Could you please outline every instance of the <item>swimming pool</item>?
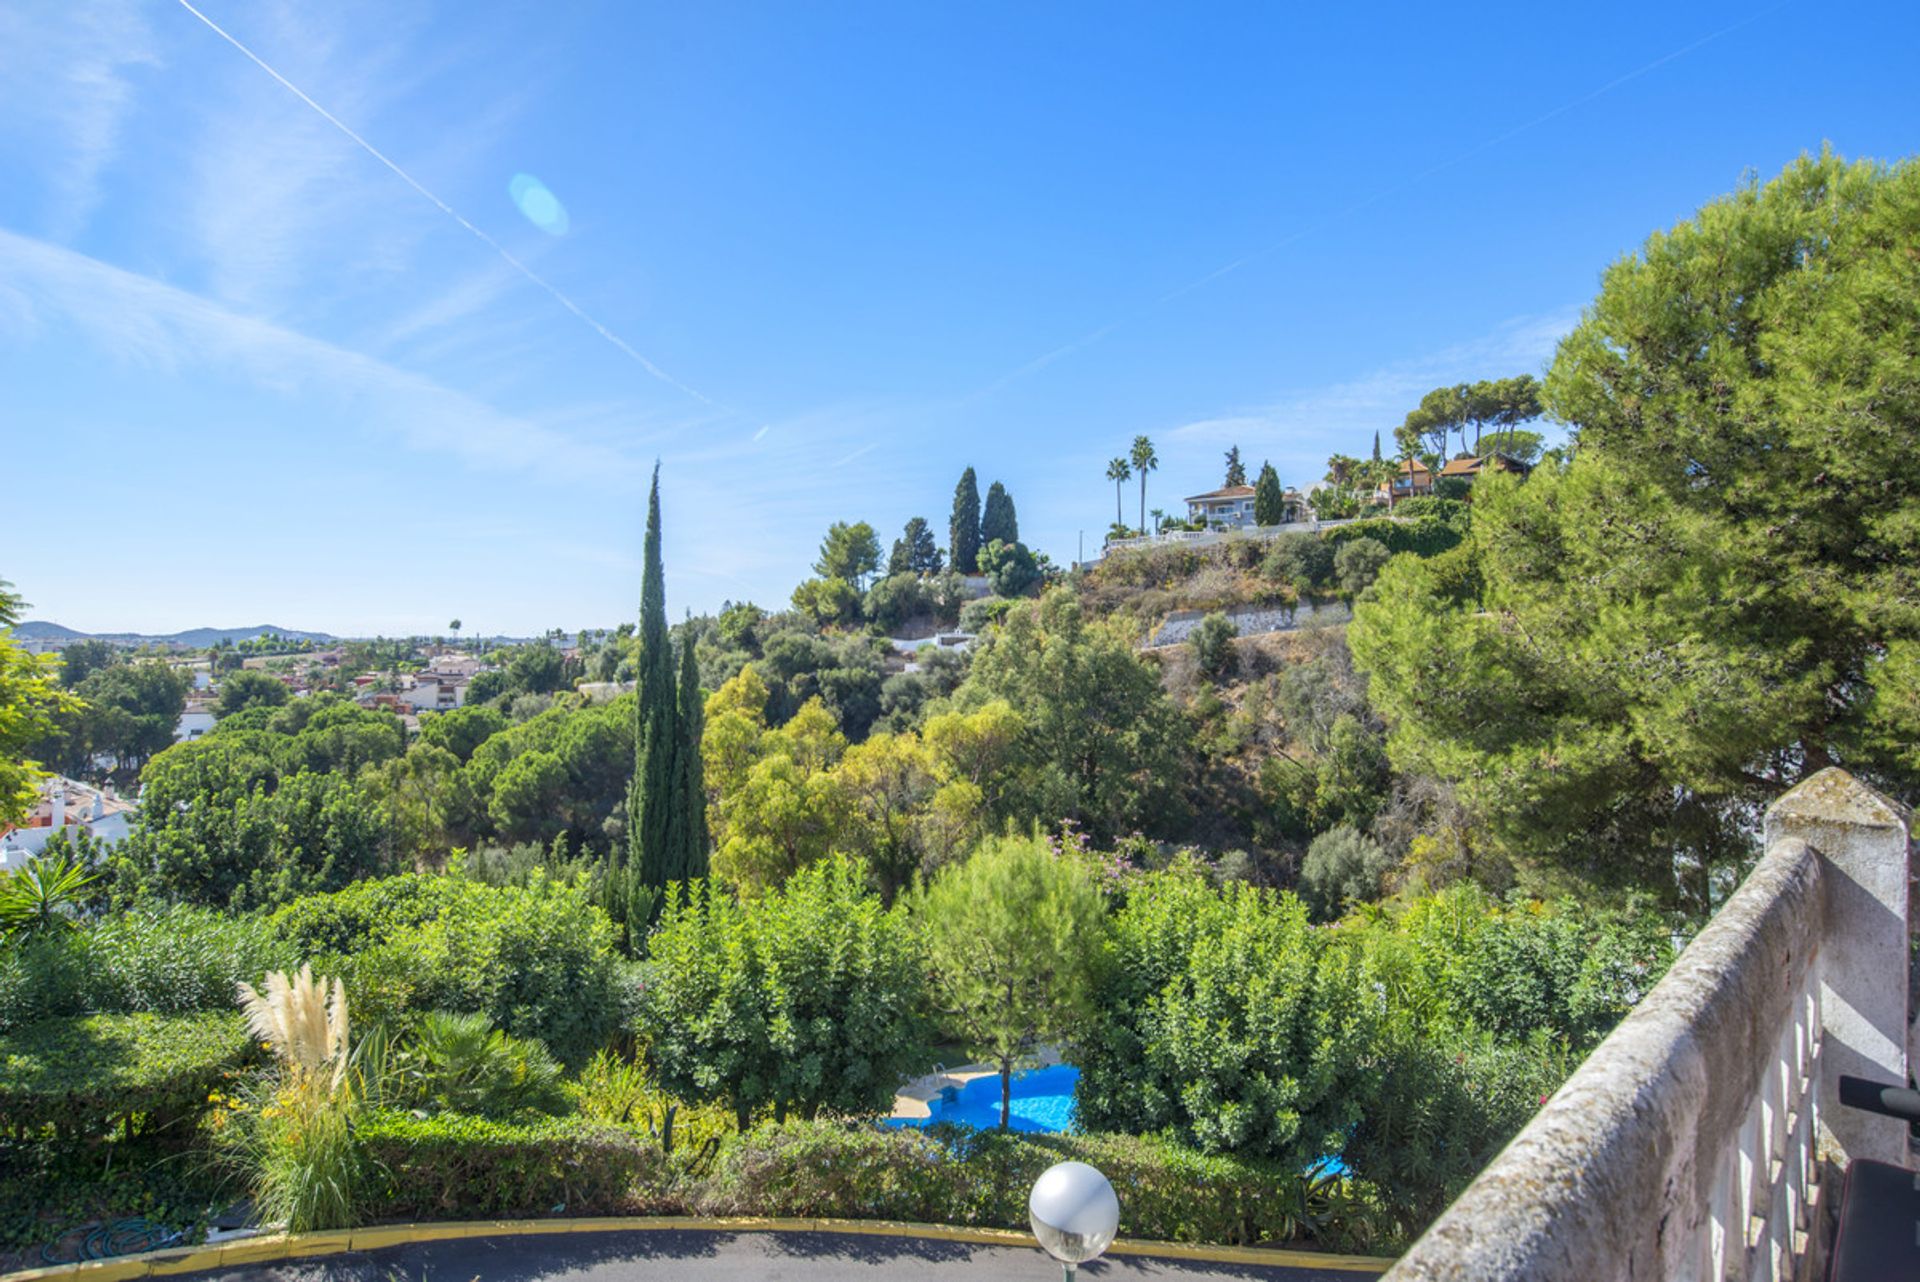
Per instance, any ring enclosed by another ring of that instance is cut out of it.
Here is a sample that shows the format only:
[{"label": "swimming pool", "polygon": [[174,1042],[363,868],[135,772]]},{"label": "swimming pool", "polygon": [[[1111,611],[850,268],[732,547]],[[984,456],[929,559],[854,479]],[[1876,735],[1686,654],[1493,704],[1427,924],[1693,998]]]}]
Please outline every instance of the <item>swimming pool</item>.
[{"label": "swimming pool", "polygon": [[[1014,1074],[1011,1083],[1010,1129],[1033,1133],[1050,1133],[1075,1129],[1076,1119],[1074,1092],[1079,1070],[1068,1064]],[[949,1087],[929,1103],[929,1118],[889,1119],[894,1126],[923,1126],[945,1122],[985,1129],[999,1127],[1002,1087],[997,1073],[974,1079],[957,1088]]]}]

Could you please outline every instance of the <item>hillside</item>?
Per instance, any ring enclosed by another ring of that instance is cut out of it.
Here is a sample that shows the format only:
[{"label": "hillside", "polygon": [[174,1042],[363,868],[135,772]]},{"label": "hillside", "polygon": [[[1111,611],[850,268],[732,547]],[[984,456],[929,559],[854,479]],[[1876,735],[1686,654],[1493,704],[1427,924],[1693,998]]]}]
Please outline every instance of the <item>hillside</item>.
[{"label": "hillside", "polygon": [[224,641],[230,643],[252,639],[265,633],[296,641],[330,642],[340,638],[325,632],[292,629],[269,624],[227,628],[201,627],[168,634],[152,634],[129,632],[87,633],[49,621],[29,620],[17,625],[13,630],[16,637],[30,641],[65,641],[102,640],[125,645],[165,645],[202,648]]}]

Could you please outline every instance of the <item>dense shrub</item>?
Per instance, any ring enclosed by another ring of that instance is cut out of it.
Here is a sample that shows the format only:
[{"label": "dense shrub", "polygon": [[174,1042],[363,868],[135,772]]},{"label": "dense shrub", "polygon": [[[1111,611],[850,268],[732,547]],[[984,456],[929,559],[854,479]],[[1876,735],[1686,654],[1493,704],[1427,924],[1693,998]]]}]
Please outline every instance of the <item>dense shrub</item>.
[{"label": "dense shrub", "polygon": [[995,594],[1007,598],[1017,598],[1025,595],[1039,583],[1041,576],[1039,568],[1030,550],[1021,542],[1004,543],[993,539],[979,553],[980,571],[986,575]]},{"label": "dense shrub", "polygon": [[730,1143],[697,1195],[697,1209],[712,1214],[878,1218],[1012,1228],[1027,1226],[1027,1195],[1041,1171],[1062,1160],[1081,1160],[1097,1166],[1121,1191],[1121,1233],[1136,1238],[1238,1244],[1274,1243],[1307,1239],[1345,1246],[1364,1213],[1364,1189],[1313,1182],[1286,1167],[1204,1155],[1156,1138],[1106,1135],[1040,1135],[939,1127],[929,1131],[851,1125],[791,1123],[760,1128]]},{"label": "dense shrub", "polygon": [[567,1117],[508,1122],[452,1114],[424,1117],[385,1110],[361,1118],[358,1135],[377,1173],[366,1206],[372,1218],[432,1219],[536,1216],[561,1210],[570,1215],[659,1213],[683,1210],[675,1189],[674,1168],[662,1148],[627,1129]]},{"label": "dense shrub", "polygon": [[1345,1160],[1382,1191],[1383,1214],[1376,1247],[1394,1248],[1417,1236],[1484,1168],[1566,1078],[1580,1058],[1553,1044],[1544,1034],[1520,1044],[1502,1044],[1490,1035],[1444,1026],[1424,1026],[1407,1014],[1390,1015],[1380,1034],[1375,1073],[1355,1089],[1365,1091],[1363,1116],[1347,1143]]},{"label": "dense shrub", "polygon": [[275,930],[319,970],[346,977],[360,1018],[400,1017],[432,1010],[484,1013],[512,1036],[538,1038],[562,1062],[579,1065],[608,1042],[622,1022],[621,967],[608,917],[590,902],[586,886],[534,876],[524,887],[486,885],[465,877],[412,874],[361,883],[334,894],[309,897],[280,910],[272,919]]},{"label": "dense shrub", "polygon": [[1238,628],[1225,613],[1215,612],[1205,616],[1192,634],[1191,643],[1199,670],[1209,677],[1216,678],[1228,675],[1234,667],[1236,658],[1233,642],[1238,634]]},{"label": "dense shrub", "polygon": [[1313,838],[1301,868],[1301,891],[1308,902],[1321,917],[1335,917],[1352,905],[1380,898],[1382,876],[1395,865],[1395,860],[1379,843],[1349,824],[1340,824]]},{"label": "dense shrub", "polygon": [[1433,514],[1405,520],[1382,517],[1361,520],[1329,530],[1323,537],[1335,546],[1359,539],[1371,539],[1381,543],[1392,553],[1410,552],[1423,558],[1437,555],[1459,544],[1464,537],[1465,523],[1463,518],[1445,519]]},{"label": "dense shrub", "polygon": [[1326,932],[1312,929],[1300,900],[1240,883],[1216,890],[1195,870],[1181,868],[1139,879],[1112,923],[1108,953],[1096,996],[1098,1012],[1078,1051],[1080,1117],[1090,1129],[1168,1134],[1203,1151],[1277,1160],[1297,1170],[1343,1148],[1346,1135],[1361,1116],[1379,1012],[1355,949],[1334,945]]},{"label": "dense shrub", "polygon": [[146,1132],[188,1121],[207,1107],[209,1094],[248,1054],[252,1045],[239,1015],[218,1013],[166,1016],[141,1013],[45,1020],[0,1037],[0,1128],[26,1133],[48,1125],[70,1138],[92,1138],[119,1121]]},{"label": "dense shrub", "polygon": [[1334,544],[1316,534],[1297,532],[1280,536],[1272,540],[1261,563],[1261,573],[1268,578],[1292,585],[1300,591],[1324,590],[1331,584],[1333,577]]},{"label": "dense shrub", "polygon": [[962,631],[978,634],[1002,622],[1014,602],[1009,599],[998,597],[984,597],[968,601],[960,608],[958,626]]},{"label": "dense shrub", "polygon": [[886,908],[869,889],[865,865],[836,855],[797,872],[787,882],[756,897],[739,899],[705,881],[674,888],[649,946],[650,961],[636,1025],[647,1049],[648,1063],[664,1088],[683,1099],[731,1104],[743,1119],[760,1110],[856,1113],[882,1111],[921,1050],[924,971],[916,936],[901,907]]},{"label": "dense shrub", "polygon": [[880,579],[866,592],[864,612],[869,621],[890,633],[909,621],[932,613],[935,607],[928,583],[919,574],[899,573]]},{"label": "dense shrub", "polygon": [[1636,907],[1623,911],[1594,909],[1568,898],[1551,904],[1517,898],[1503,904],[1475,885],[1463,884],[1410,903],[1394,917],[1376,925],[1342,927],[1361,937],[1369,952],[1368,965],[1421,1020],[1468,1024],[1515,1040],[1543,1031],[1582,1052],[1597,1042],[1657,981],[1672,957],[1672,943],[1658,915]]},{"label": "dense shrub", "polygon": [[0,1032],[54,1016],[143,1011],[171,1013],[208,1009],[230,1009],[238,982],[258,982],[267,970],[292,965],[294,951],[259,917],[229,917],[203,909],[178,906],[155,911],[132,911],[69,931],[48,932],[0,949]]},{"label": "dense shrub", "polygon": [[1369,538],[1344,540],[1335,554],[1335,573],[1343,592],[1350,597],[1356,596],[1370,586],[1392,554],[1382,542]]},{"label": "dense shrub", "polygon": [[1404,520],[1411,520],[1418,517],[1436,517],[1451,523],[1466,520],[1469,509],[1466,503],[1456,499],[1432,495],[1423,495],[1400,501],[1394,505],[1393,515]]}]

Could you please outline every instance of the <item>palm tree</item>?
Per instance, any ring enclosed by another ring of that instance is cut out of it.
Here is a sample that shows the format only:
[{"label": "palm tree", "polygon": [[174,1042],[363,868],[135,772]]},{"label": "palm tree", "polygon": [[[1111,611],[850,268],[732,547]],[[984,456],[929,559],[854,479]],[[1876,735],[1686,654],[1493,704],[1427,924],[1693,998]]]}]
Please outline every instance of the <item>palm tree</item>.
[{"label": "palm tree", "polygon": [[1131,476],[1131,470],[1127,458],[1117,457],[1110,461],[1106,473],[1107,479],[1116,483],[1116,525],[1124,525],[1121,507],[1121,487]]},{"label": "palm tree", "polygon": [[1158,460],[1150,440],[1145,434],[1134,437],[1130,453],[1130,463],[1139,476],[1141,491],[1140,505],[1141,517],[1141,527],[1144,533],[1146,512],[1145,505],[1146,477],[1149,472],[1157,469]]},{"label": "palm tree", "polygon": [[1156,508],[1151,511],[1151,514],[1154,519],[1154,524],[1153,529],[1156,534],[1162,532],[1165,522],[1165,510]]}]

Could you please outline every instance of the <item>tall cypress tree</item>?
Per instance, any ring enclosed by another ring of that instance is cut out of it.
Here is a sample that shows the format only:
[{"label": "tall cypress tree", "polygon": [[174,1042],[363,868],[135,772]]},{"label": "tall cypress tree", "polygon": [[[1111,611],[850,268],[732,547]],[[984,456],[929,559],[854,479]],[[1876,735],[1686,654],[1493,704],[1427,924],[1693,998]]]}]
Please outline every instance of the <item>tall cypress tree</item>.
[{"label": "tall cypress tree", "polygon": [[665,607],[660,528],[658,469],[655,465],[645,540],[640,629],[640,646],[635,735],[635,767],[628,797],[628,873],[636,896],[644,888],[660,888],[676,876],[680,855],[671,841],[675,804],[674,761],[677,743],[676,690]]},{"label": "tall cypress tree", "polygon": [[980,498],[974,469],[968,466],[956,487],[950,522],[950,562],[954,571],[963,574],[976,574],[978,570],[977,558],[980,545]]},{"label": "tall cypress tree", "polygon": [[687,881],[708,875],[708,833],[705,811],[704,765],[701,752],[704,712],[694,639],[689,628],[682,644],[677,716],[677,741],[675,759],[675,818],[680,854],[677,878]]},{"label": "tall cypress tree", "polygon": [[989,487],[980,524],[980,543],[982,547],[996,540],[1010,546],[1019,541],[1017,517],[1011,496],[1000,482],[996,481]]},{"label": "tall cypress tree", "polygon": [[1275,469],[1268,462],[1263,464],[1255,489],[1255,523],[1260,526],[1277,525],[1283,523],[1285,511],[1284,494]]}]

